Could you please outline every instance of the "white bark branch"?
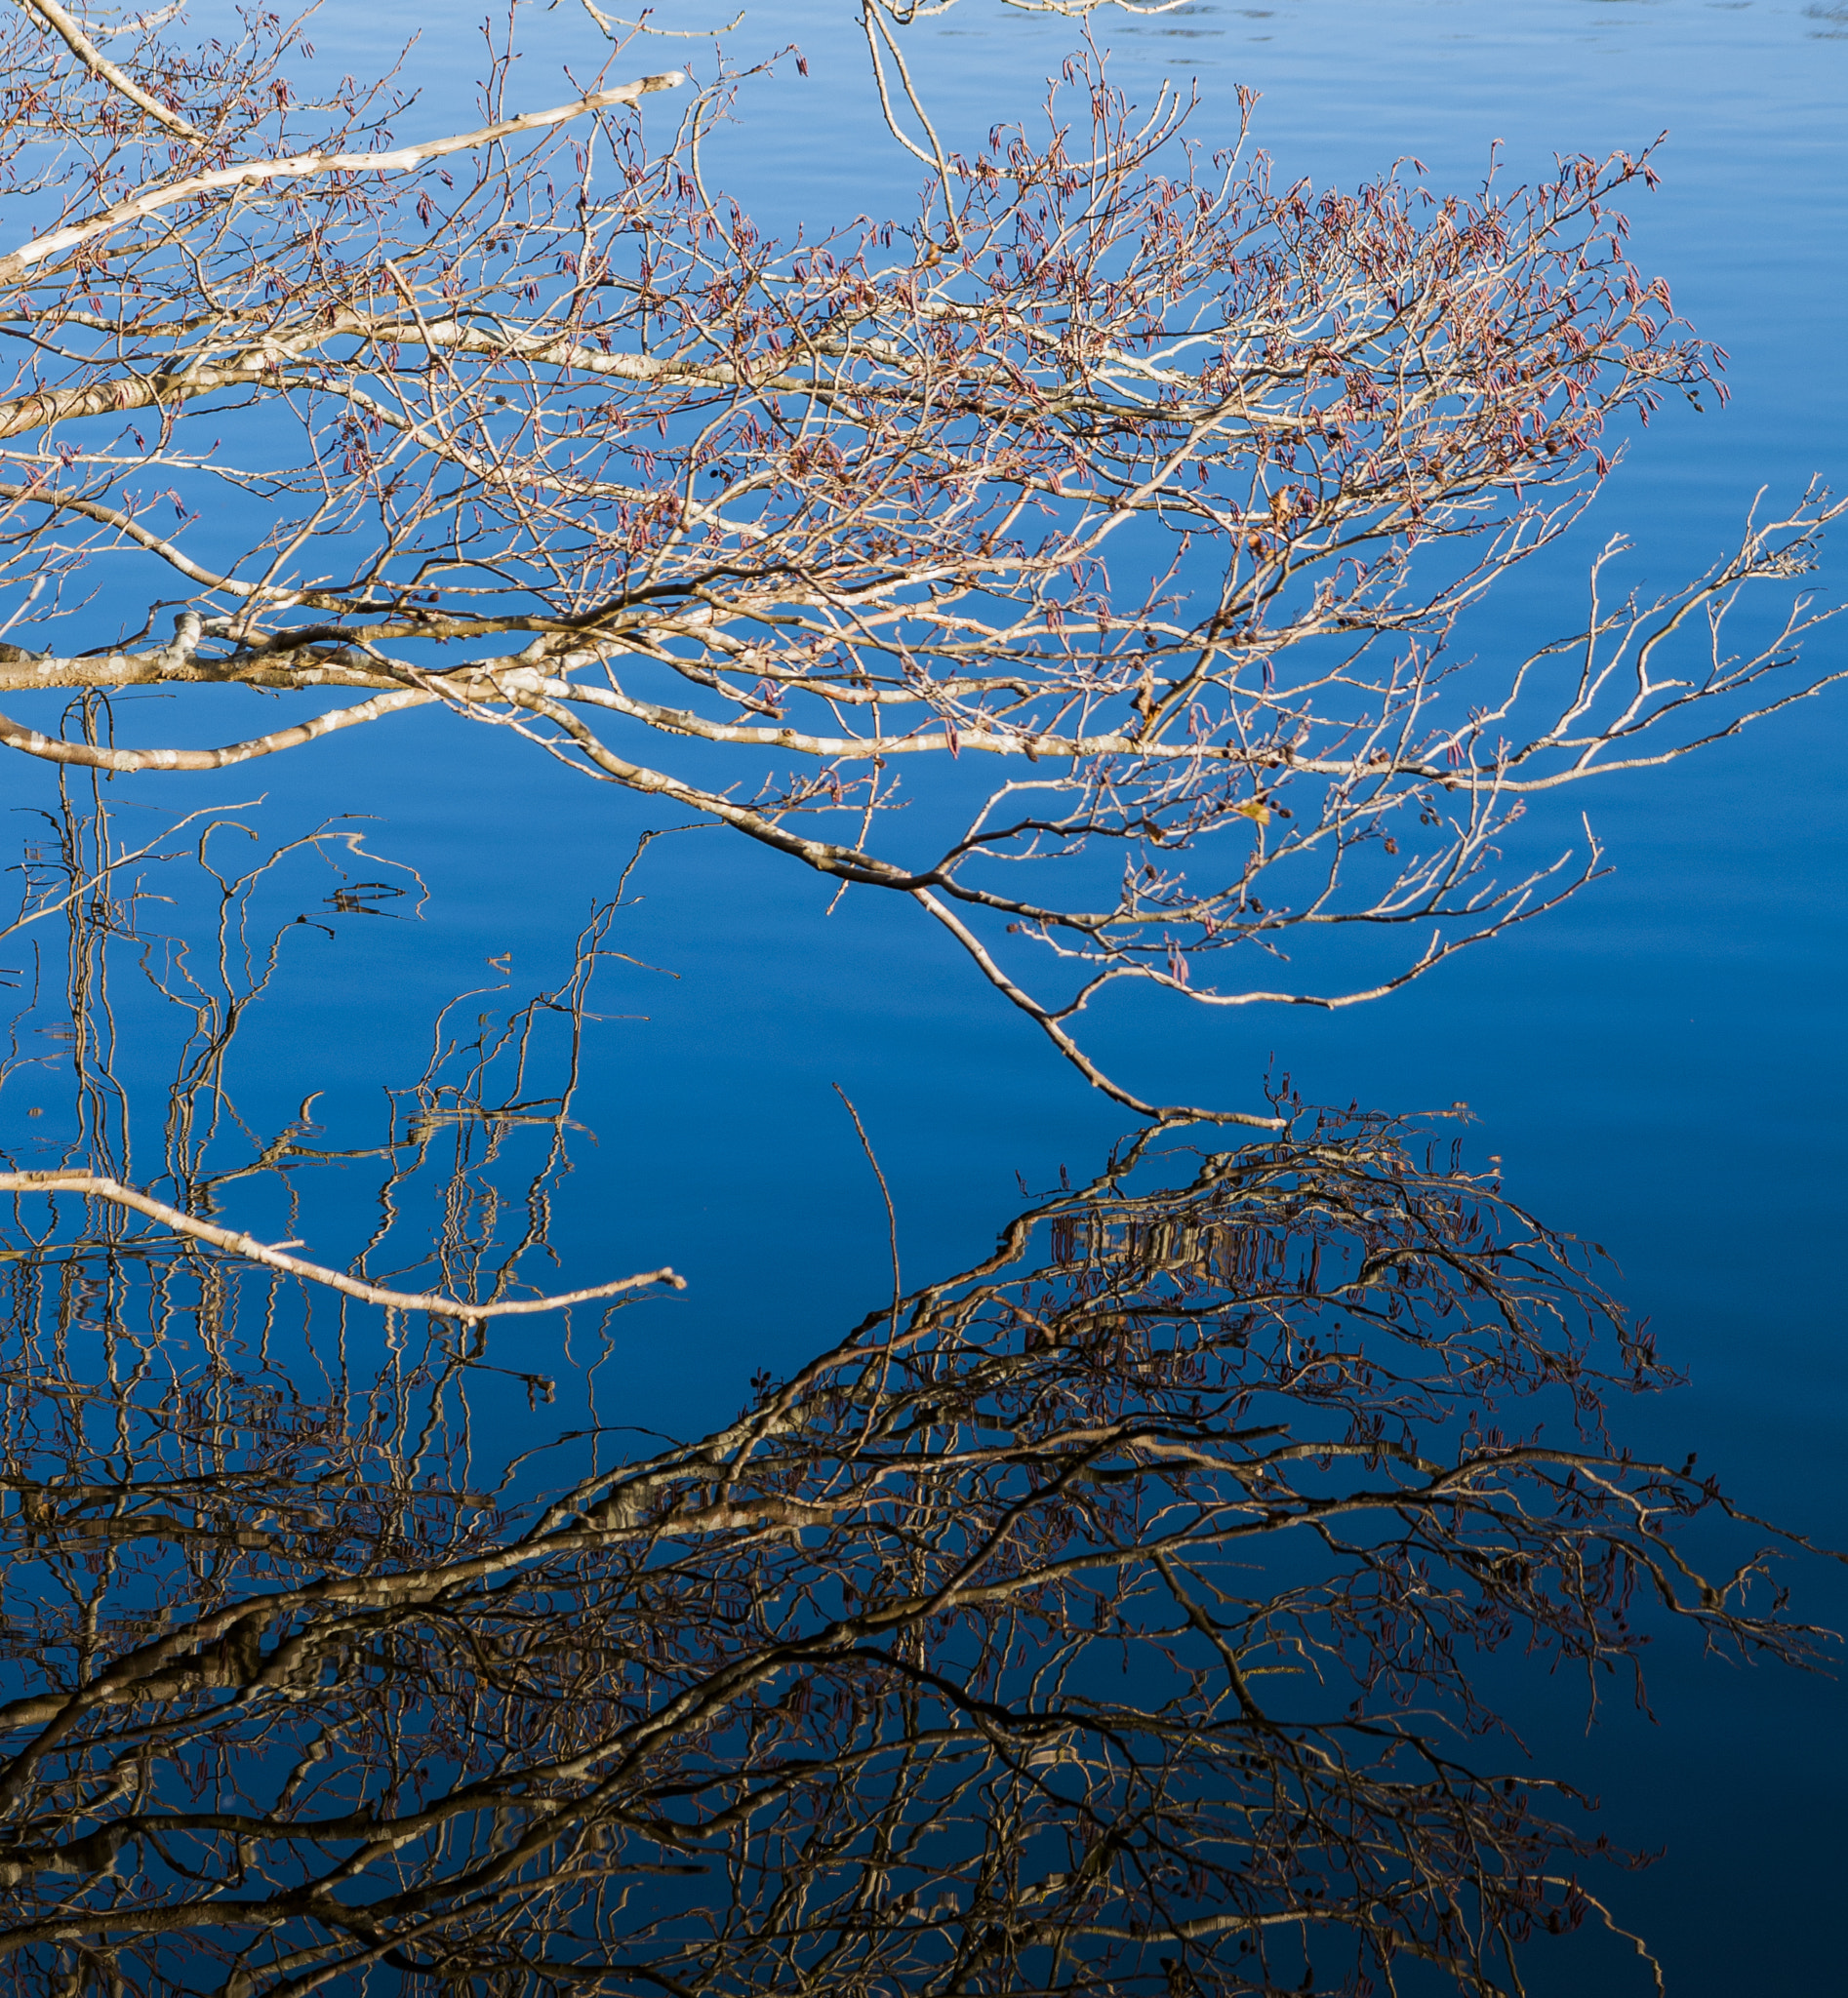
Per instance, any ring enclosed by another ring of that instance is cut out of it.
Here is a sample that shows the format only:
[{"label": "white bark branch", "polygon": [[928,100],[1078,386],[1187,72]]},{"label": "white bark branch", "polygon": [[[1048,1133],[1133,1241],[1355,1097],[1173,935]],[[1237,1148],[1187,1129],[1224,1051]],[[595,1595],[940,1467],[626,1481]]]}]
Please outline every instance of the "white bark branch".
[{"label": "white bark branch", "polygon": [[479,1303],[432,1293],[413,1294],[389,1290],[294,1257],[244,1234],[194,1217],[109,1178],[81,1171],[0,1172],[0,1193],[32,1194],[76,1193],[136,1211],[180,1234],[198,1239],[222,1252],[382,1307],[480,1321],[501,1316],[529,1315],[609,1298],[657,1283],[683,1290],[686,1281],[666,1266],[601,1285],[555,1296]]},{"label": "white bark branch", "polygon": [[82,27],[57,0],[22,0],[24,7],[60,37],[91,72],[177,136],[195,142],[203,142],[205,135],[178,113],[141,88],[120,67],[105,58]]},{"label": "white bark branch", "polygon": [[52,738],[0,714],[0,744],[54,763],[124,773],[147,771],[202,771],[221,769],[305,743],[344,728],[376,720],[384,714],[433,701],[438,696],[405,688],[348,707],[326,712],[310,721],[230,745],[201,750],[170,749],[126,750]]},{"label": "white bark branch", "polygon": [[[496,122],[478,130],[379,153],[306,153],[276,160],[247,161],[141,191],[82,221],[35,238],[0,260],[0,282],[11,281],[37,264],[181,201],[283,179],[297,179],[332,173],[372,174],[408,171],[438,158],[548,128],[598,109],[636,102],[645,94],[681,87],[685,73],[672,70],[594,93],[571,103]],[[61,13],[53,0],[25,0],[48,19]],[[171,123],[174,117],[141,95],[135,100]],[[113,83],[117,75],[99,54],[94,60],[108,69]],[[190,138],[201,137],[181,121],[179,128]],[[124,78],[116,87],[134,91]]]}]

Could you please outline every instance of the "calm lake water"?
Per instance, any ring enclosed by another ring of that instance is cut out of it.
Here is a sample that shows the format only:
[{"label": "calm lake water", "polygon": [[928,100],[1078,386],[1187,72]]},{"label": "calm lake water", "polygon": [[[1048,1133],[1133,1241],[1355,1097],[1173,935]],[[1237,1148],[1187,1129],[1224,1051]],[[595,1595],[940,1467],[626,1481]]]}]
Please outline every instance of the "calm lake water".
[{"label": "calm lake water", "polygon": [[[1274,1062],[1314,1100],[1473,1107],[1472,1148],[1504,1158],[1510,1192],[1554,1224],[1605,1244],[1690,1386],[1625,1419],[1640,1444],[1701,1457],[1749,1506],[1844,1545],[1843,1170],[1843,971],[1848,968],[1848,691],[1805,705],[1701,758],[1582,797],[1618,869],[1570,907],[1370,1011],[1213,1019],[1127,1001],[1095,1017],[1101,1055],[1160,1099],[1244,1100]],[[668,1261],[691,1281],[623,1356],[628,1420],[687,1432],[731,1414],[754,1369],[787,1367],[860,1316],[889,1283],[883,1207],[832,1083],[853,1097],[894,1190],[907,1277],[961,1267],[988,1244],[1018,1189],[1096,1165],[1122,1123],[905,910],[853,895],[829,917],[824,890],[766,856],[706,832],[663,849],[610,942],[663,972],[612,965],[578,1112],[591,1132],[556,1219],[567,1282]],[[1227,132],[1235,83],[1262,91],[1255,135],[1285,174],[1341,185],[1414,154],[1439,189],[1474,184],[1499,140],[1509,176],[1536,175],[1556,152],[1636,148],[1666,132],[1660,190],[1631,204],[1633,257],[1731,358],[1724,414],[1672,410],[1632,447],[1567,558],[1521,581],[1474,629],[1485,649],[1567,625],[1591,547],[1624,530],[1637,579],[1668,582],[1716,557],[1759,487],[1792,499],[1812,474],[1848,479],[1848,7],[1662,0],[1280,0],[1271,8],[1190,4],[1157,19],[1097,18],[1115,78],[1145,100],[1162,79],[1198,80],[1202,139]],[[654,816],[510,744],[424,714],[215,781],[146,779],[114,787],[126,809],[265,798],[261,822],[281,836],[334,811],[376,815],[373,844],[422,872],[432,896],[422,922],[353,922],[281,982],[253,1033],[278,1102],[322,1087],[331,1127],[420,1067],[431,1010],[509,951],[516,981],[542,983]],[[1838,1982],[1847,1715],[1838,1682],[1710,1664],[1665,1645],[1654,1720],[1617,1710],[1587,1739],[1578,1688],[1542,1686],[1522,1730],[1536,1753],[1604,1795],[1611,1833],[1667,1856],[1610,1891],[1661,1952],[1676,1998],[1826,1990]],[[781,223],[905,203],[913,176],[874,121],[848,7],[811,0],[751,10],[731,41],[740,58],[797,41],[810,61],[748,89],[714,174]],[[1030,107],[1076,29],[970,0],[906,45],[952,144]],[[388,22],[430,24],[410,64],[432,131],[475,72],[456,8],[417,0]],[[555,102],[559,60],[595,45],[562,11],[532,14],[521,102]],[[317,34],[325,60],[359,67],[384,52],[378,12],[332,0]],[[1542,1955],[1536,1988],[1598,1994],[1646,1988],[1632,1964]],[[1790,1578],[1823,1621],[1848,1618],[1838,1573],[1819,1564]],[[9,761],[10,803],[40,799],[40,774]],[[707,11],[675,4],[652,17],[663,27],[707,26]],[[1843,536],[1818,584],[1838,596],[1848,561]],[[1848,619],[1818,644],[1848,668]],[[699,63],[697,42],[636,66]]]}]

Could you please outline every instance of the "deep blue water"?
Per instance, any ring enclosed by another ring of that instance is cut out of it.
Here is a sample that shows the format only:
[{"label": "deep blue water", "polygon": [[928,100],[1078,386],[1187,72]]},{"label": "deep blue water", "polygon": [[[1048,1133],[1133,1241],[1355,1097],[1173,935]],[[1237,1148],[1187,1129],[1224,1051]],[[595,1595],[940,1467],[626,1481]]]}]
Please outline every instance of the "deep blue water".
[{"label": "deep blue water", "polygon": [[[1250,1100],[1273,1059],[1313,1099],[1474,1108],[1473,1147],[1504,1158],[1510,1191],[1551,1222],[1606,1244],[1691,1386],[1627,1420],[1639,1441],[1700,1456],[1752,1507],[1848,1544],[1840,1467],[1848,1398],[1837,1263],[1843,1243],[1848,696],[1838,693],[1684,764],[1583,796],[1619,870],[1569,907],[1371,1010],[1220,1019],[1131,1001],[1094,1017],[1102,1056],[1157,1097]],[[1123,1122],[966,973],[913,912],[853,895],[828,918],[824,887],[742,843],[704,831],[659,849],[611,942],[678,978],[614,965],[602,1000],[613,1015],[594,1036],[580,1115],[596,1134],[558,1211],[568,1281],[669,1261],[691,1279],[685,1298],[642,1315],[622,1371],[633,1421],[684,1431],[732,1413],[753,1369],[801,1358],[883,1294],[884,1212],[832,1083],[855,1098],[897,1196],[907,1276],[955,1267],[987,1245],[1017,1187],[1095,1164]],[[1539,172],[1555,151],[1635,148],[1666,129],[1662,188],[1631,206],[1635,260],[1671,278],[1677,306],[1731,355],[1725,413],[1666,412],[1612,480],[1572,555],[1497,601],[1476,641],[1513,643],[1571,619],[1584,555],[1618,528],[1635,540],[1637,574],[1669,580],[1716,555],[1760,485],[1791,498],[1812,473],[1847,478],[1848,9],[1627,0],[1288,0],[1270,9],[1193,4],[1154,20],[1098,17],[1116,79],[1145,99],[1161,78],[1199,79],[1201,136],[1222,137],[1235,81],[1263,91],[1255,136],[1287,173],[1340,184],[1414,153],[1439,188],[1473,183],[1499,139],[1513,176]],[[517,981],[541,981],[653,814],[483,733],[422,714],[218,780],[145,779],[112,787],[123,807],[267,797],[261,820],[280,834],[333,811],[377,815],[376,845],[422,869],[433,893],[423,923],[351,923],[302,952],[260,1027],[278,1102],[325,1081],[335,1112],[362,1118],[366,1092],[415,1071],[429,1010],[509,949]],[[1605,1793],[1610,1829],[1667,1857],[1611,1893],[1661,1951],[1676,1998],[1833,1989],[1839,1979],[1845,1709],[1839,1683],[1711,1665],[1665,1646],[1655,1726],[1619,1712],[1585,1740],[1572,1690],[1543,1686],[1526,1734],[1540,1753]],[[811,63],[747,91],[716,173],[784,221],[904,202],[913,175],[877,131],[844,7],[813,0],[751,12],[733,41],[739,55],[796,39]],[[1030,105],[1074,29],[970,1],[908,45],[952,143]],[[421,117],[450,127],[443,99],[474,73],[453,8],[425,4],[391,15],[431,23],[411,69],[431,84]],[[561,12],[532,19],[526,101],[553,102],[558,55],[591,46]],[[1634,1967],[1606,1954],[1536,1964],[1540,1989],[1644,1989]],[[379,15],[334,0],[317,33],[329,62],[365,63]],[[1820,1565],[1792,1578],[1823,1620],[1848,1616],[1843,1588]],[[198,739],[225,739],[246,705],[232,696],[182,717]],[[6,766],[13,803],[41,794],[37,772]],[[1838,597],[1848,562],[1844,536],[1818,584]],[[657,12],[663,26],[718,18],[691,4]],[[1848,665],[1848,619],[1818,651]]]}]

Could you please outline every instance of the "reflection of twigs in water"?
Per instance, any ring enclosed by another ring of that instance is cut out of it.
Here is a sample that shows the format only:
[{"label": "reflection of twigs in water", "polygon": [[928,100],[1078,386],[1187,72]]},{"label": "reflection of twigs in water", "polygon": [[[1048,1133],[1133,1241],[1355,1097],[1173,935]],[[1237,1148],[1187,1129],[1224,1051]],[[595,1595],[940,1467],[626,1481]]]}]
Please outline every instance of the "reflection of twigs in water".
[{"label": "reflection of twigs in water", "polygon": [[0,929],[0,939],[14,937],[41,921],[64,911],[86,895],[94,895],[105,887],[113,873],[144,861],[168,860],[177,858],[167,843],[189,825],[221,810],[250,810],[257,800],[222,808],[205,808],[175,819],[160,835],[139,847],[106,855],[89,870],[67,875],[61,892],[50,886],[35,887],[30,876],[47,871],[45,863],[28,860],[19,871],[28,874],[28,884],[20,914]]},{"label": "reflection of twigs in water", "polygon": [[[80,1166],[0,1178],[0,1191],[69,1189],[150,1214],[179,1235],[28,1239],[0,1267],[0,1958],[21,1993],[362,1993],[373,1967],[518,1998],[612,1986],[742,1998],[771,1990],[1247,1998],[1425,1981],[1476,1998],[1516,1991],[1535,1936],[1609,1918],[1576,1876],[1603,1847],[1566,1821],[1573,1794],[1495,1749],[1485,1653],[1632,1675],[1657,1624],[1691,1623],[1708,1644],[1802,1660],[1820,1638],[1767,1603],[1767,1530],[1694,1471],[1638,1459],[1607,1433],[1605,1398],[1670,1378],[1575,1248],[1389,1119],[1311,1115],[1282,1091],[1289,1131],[1238,1150],[1198,1153],[1145,1128],[1093,1182],[1028,1202],[982,1264],[896,1298],[694,1444],[568,1423],[508,1412],[486,1323],[528,1250],[543,1254],[607,909],[581,938],[571,977],[458,1047],[445,1008],[429,1064],[369,1151],[309,1148],[306,1113],[234,1168],[188,1140],[173,1207]],[[378,1229],[343,1278],[199,1217],[236,1179],[248,1191],[369,1156],[382,1164]],[[434,1166],[440,1219],[410,1256],[491,1304],[389,1289],[362,1275]],[[252,994],[221,951],[222,1016],[205,1067],[184,1041],[178,1093],[218,1091]],[[528,1402],[554,1392],[544,1319],[521,1327]],[[71,947],[99,965],[125,940],[73,920]],[[496,1230],[517,1166],[524,1220],[510,1245]],[[345,1297],[303,1289],[298,1326],[280,1310],[305,1270]],[[569,1333],[557,1382],[592,1394]],[[525,1114],[552,1105],[534,1173]]]},{"label": "reflection of twigs in water", "polygon": [[[65,1402],[37,1436],[10,1406],[2,1484],[20,1496],[0,1534],[14,1653],[0,1780],[0,1948],[31,1987],[96,1965],[139,1992],[358,1990],[373,1964],[522,1994],[627,1982],[738,1997],[767,1989],[1248,1994],[1344,1989],[1411,1956],[1473,1998],[1514,1989],[1511,1953],[1537,1933],[1603,1916],[1574,1872],[1600,1848],[1555,1820],[1572,1793],[1471,1742],[1495,1722],[1472,1659],[1530,1647],[1583,1670],[1634,1666],[1653,1620],[1689,1619],[1710,1641],[1800,1658],[1815,1636],[1755,1604],[1765,1557],[1724,1545],[1748,1520],[1692,1471],[1635,1460],[1604,1435],[1603,1395],[1667,1378],[1562,1240],[1384,1120],[1299,1118],[1299,1137],[1222,1154],[1152,1153],[1028,1206],[979,1268],[880,1304],[849,1336],[701,1441],[531,1489],[531,1461],[483,1496],[436,1476],[451,1366],[419,1388],[415,1457],[350,1424],[190,1416],[164,1383],[93,1374],[95,1444]],[[1730,1580],[1707,1582],[1687,1541],[1699,1521]]]},{"label": "reflection of twigs in water", "polygon": [[[423,885],[414,869],[368,852],[352,819],[331,819],[307,834],[272,847],[244,869],[221,869],[216,859],[227,839],[257,840],[253,828],[226,815],[248,806],[206,807],[178,818],[156,839],[120,843],[100,786],[92,779],[89,798],[79,805],[69,776],[60,775],[60,811],[36,813],[48,830],[24,849],[20,911],[7,936],[60,913],[66,918],[64,996],[68,1019],[37,1031],[65,1042],[79,1082],[71,1139],[62,1160],[127,1182],[151,1177],[132,1170],[116,1059],[121,1046],[117,959],[124,951],[141,975],[135,988],[159,995],[170,1022],[181,1022],[186,1040],[174,1057],[174,1080],[166,1101],[164,1173],[186,1194],[200,1182],[205,1155],[221,1121],[238,1122],[222,1085],[224,1062],[247,1009],[261,998],[279,968],[284,941],[310,922],[304,914],[268,921],[266,942],[254,940],[253,922],[259,890],[302,888],[287,871],[289,862],[315,861],[326,871],[308,893],[335,883],[320,904],[341,916],[373,912],[350,898],[353,877],[342,859],[396,871],[417,889],[412,914],[422,910]],[[206,904],[170,937],[144,928],[144,912],[152,904],[178,905],[189,895]],[[170,870],[158,896],[145,883],[153,868]],[[376,893],[408,894],[371,880],[361,884]],[[57,1064],[57,1055],[30,1065]]]},{"label": "reflection of twigs in water", "polygon": [[[529,1251],[546,1256],[546,1181],[565,1167],[563,1143],[576,1076],[590,979],[601,958],[613,910],[594,911],[569,977],[468,1043],[442,1023],[423,1077],[397,1097],[386,1145],[330,1151],[308,1142],[307,1102],[290,1124],[264,1141],[233,1104],[226,1066],[285,961],[340,933],[297,915],[304,890],[338,920],[372,911],[352,897],[348,853],[364,863],[369,891],[384,892],[379,871],[395,868],[422,894],[416,872],[363,849],[355,833],[333,825],[269,847],[229,870],[217,861],[226,838],[256,839],[252,828],[209,810],[181,820],[161,839],[119,851],[100,793],[81,811],[68,799],[28,859],[24,909],[65,914],[69,1024],[55,1029],[69,1045],[79,1086],[71,1126],[37,1125],[25,1155],[0,1153],[0,1167],[17,1168],[0,1192],[79,1191],[99,1196],[97,1234],[116,1232],[102,1215],[135,1207],[194,1242],[371,1302],[473,1321],[554,1307],[533,1297],[518,1265]],[[383,1223],[343,1271],[284,1254],[301,1234],[291,1170],[369,1156],[394,1163],[380,1195]],[[396,1222],[393,1186],[427,1170],[440,1130],[467,1123],[480,1135],[458,1134],[435,1281],[404,1281],[432,1246],[422,1239],[415,1261],[389,1273],[368,1266]],[[158,1170],[132,1162],[118,1052],[131,1047],[142,1072],[163,1041],[172,1042],[173,1079],[167,1090],[164,1122],[164,1155]],[[492,1217],[501,1210],[502,1190],[482,1176],[518,1128],[532,1127],[548,1144],[526,1196],[527,1225],[517,1242],[496,1245]],[[240,1181],[283,1192],[285,1224],[262,1231],[225,1224],[220,1203]],[[529,1093],[523,1078],[542,1035],[542,1016],[563,1022],[572,1050],[560,1086]],[[564,1302],[595,1301],[651,1281],[644,1276],[566,1293]],[[170,863],[159,898],[142,886],[146,866]],[[159,1245],[148,1235],[116,1244],[120,1253],[144,1256]],[[302,865],[332,864],[335,885],[305,879]],[[247,1157],[223,1156],[240,1133],[250,1141]],[[168,935],[144,927],[155,900]],[[265,1091],[273,1086],[273,1059],[262,1065]]]},{"label": "reflection of twigs in water", "polygon": [[555,1296],[482,1303],[431,1294],[412,1295],[382,1288],[287,1255],[282,1248],[261,1244],[253,1237],[187,1215],[136,1189],[95,1175],[65,1171],[0,1173],[0,1192],[40,1193],[74,1192],[137,1211],[170,1228],[221,1251],[382,1307],[458,1317],[471,1321],[557,1309],[659,1283],[684,1290],[685,1282],[667,1267]]}]

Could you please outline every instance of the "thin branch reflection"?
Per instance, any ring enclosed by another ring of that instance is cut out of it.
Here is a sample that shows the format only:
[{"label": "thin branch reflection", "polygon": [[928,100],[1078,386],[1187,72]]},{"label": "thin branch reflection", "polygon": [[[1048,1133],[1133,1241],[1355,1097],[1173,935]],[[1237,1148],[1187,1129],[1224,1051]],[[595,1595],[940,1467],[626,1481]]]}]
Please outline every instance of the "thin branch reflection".
[{"label": "thin branch reflection", "polygon": [[[56,821],[26,874],[29,934],[64,926],[65,965],[41,969],[11,1045],[73,1099],[22,1168],[135,1176],[147,1039],[123,1035],[125,1009],[170,1005],[180,1025],[152,1187],[185,1216],[270,1200],[295,1236],[326,1172],[373,1174],[372,1218],[347,1275],[456,1299],[453,1309],[384,1311],[91,1198],[18,1191],[3,1255],[0,1945],[20,1993],[457,1989],[492,1993],[1514,1991],[1529,1939],[1608,1916],[1588,1862],[1615,1856],[1500,1726],[1496,1653],[1533,1653],[1628,1694],[1646,1641],[1680,1622],[1712,1649],[1806,1660],[1821,1634],[1788,1618],[1766,1550],[1802,1544],[1739,1511],[1695,1468],[1639,1461],[1608,1427],[1613,1398],[1670,1380],[1653,1345],[1599,1284],[1595,1255],[1539,1223],[1426,1128],[1277,1099],[1286,1131],[1229,1150],[1145,1129],[1093,1180],[1027,1201],[981,1265],[874,1304],[861,1324],[784,1379],[760,1373],[736,1419],[691,1443],[613,1427],[596,1405],[643,1301],[630,1293],[563,1312],[575,1373],[510,1370],[532,1412],[507,1416],[502,1332],[468,1307],[542,1297],[595,972],[619,912],[598,910],[556,988],[460,1028],[475,993],[453,1002],[376,1144],[331,1145],[306,1101],[276,1129],[235,1107],[229,1061],[290,946],[262,911],[312,867],[335,866],[330,926],[400,881],[344,830],[268,849],[241,874],[218,865],[232,829],[200,821],[126,860],[97,804]],[[70,1007],[57,1057],[23,1054],[56,995]]]}]

